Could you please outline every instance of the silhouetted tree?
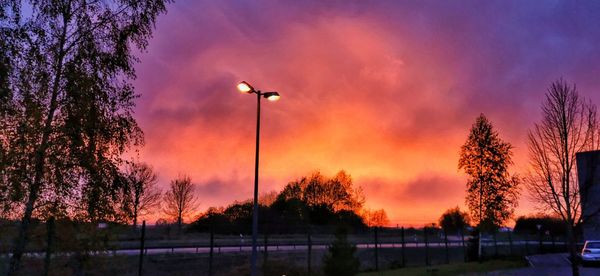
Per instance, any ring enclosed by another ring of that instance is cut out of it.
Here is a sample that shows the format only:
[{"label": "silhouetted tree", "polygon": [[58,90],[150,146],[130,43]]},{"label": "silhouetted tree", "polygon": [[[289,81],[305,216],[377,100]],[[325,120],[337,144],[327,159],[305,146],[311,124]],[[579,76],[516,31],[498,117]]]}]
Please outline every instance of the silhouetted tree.
[{"label": "silhouetted tree", "polygon": [[231,224],[228,218],[224,213],[224,209],[222,207],[218,208],[214,207],[209,207],[206,212],[200,215],[197,220],[192,223],[189,228],[191,231],[204,232],[208,232],[212,230],[216,233],[233,233],[231,228]]},{"label": "silhouetted tree", "polygon": [[552,83],[546,94],[546,97],[542,105],[542,121],[529,131],[528,138],[528,145],[530,156],[531,168],[525,180],[526,185],[531,195],[544,209],[551,210],[563,220],[567,228],[570,255],[572,260],[572,271],[575,276],[579,273],[576,260],[577,250],[574,228],[582,221],[580,193],[576,171],[576,152],[600,149],[600,137],[596,106],[580,98],[575,85],[570,85],[561,79]]},{"label": "silhouetted tree", "polygon": [[138,217],[147,215],[150,212],[160,206],[161,192],[156,186],[157,182],[157,176],[149,165],[144,163],[129,163],[127,167],[125,177],[129,185],[129,189],[127,194],[130,204],[132,221],[134,228],[137,226]]},{"label": "silhouetted tree", "polygon": [[[266,204],[259,204],[259,213],[264,214],[259,217],[259,226],[268,228],[269,233],[291,233],[304,232],[308,224],[327,226],[332,225],[342,225],[358,231],[364,230],[366,226],[362,218],[357,214],[364,201],[361,190],[352,186],[351,178],[345,172],[340,172],[333,179],[328,179],[317,173],[307,178],[292,182],[285,186],[282,192],[278,194],[273,192],[261,201]],[[206,231],[212,222],[218,221],[221,226],[213,228],[216,232],[227,233],[235,232],[246,233],[250,230],[252,219],[252,202],[248,200],[243,202],[235,202],[217,213],[208,212],[199,217],[189,229],[193,231]],[[379,223],[386,224],[386,216],[384,211],[380,210],[377,214]]]},{"label": "silhouetted tree", "polygon": [[466,212],[462,212],[457,205],[457,207],[446,210],[442,215],[439,220],[439,225],[448,233],[455,233],[462,236],[464,232],[469,225],[470,220],[468,215]]},{"label": "silhouetted tree", "polygon": [[[562,236],[566,234],[566,226],[561,218],[544,215],[540,215],[536,216],[522,216],[517,218],[513,232],[516,234],[538,234],[540,230],[544,234],[547,230],[550,235],[557,236]],[[539,224],[541,227],[539,230],[537,227]]]},{"label": "silhouetted tree", "polygon": [[116,221],[121,219],[120,207],[126,183],[119,180],[120,155],[131,145],[141,143],[142,134],[131,114],[136,96],[130,81],[135,77],[134,63],[137,59],[133,54],[146,47],[157,15],[165,11],[165,4],[170,0],[92,1],[77,0],[31,1],[0,1],[0,36],[2,51],[0,63],[4,69],[0,78],[2,109],[11,112],[0,112],[0,140],[3,163],[0,187],[0,198],[6,199],[21,216],[21,223],[11,259],[9,274],[16,274],[28,239],[31,221],[36,207],[56,202],[69,209],[69,214],[82,220],[91,221],[109,220]]},{"label": "silhouetted tree", "polygon": [[370,227],[378,226],[383,227],[381,226],[386,226],[389,224],[389,220],[386,213],[384,209],[374,210],[364,209],[362,212],[362,217],[365,223]]},{"label": "silhouetted tree", "polygon": [[270,207],[278,216],[279,224],[282,226],[292,228],[296,227],[296,228],[309,223],[309,215],[308,206],[302,200],[295,198],[286,199],[283,197],[278,197],[275,201]]},{"label": "silhouetted tree", "polygon": [[259,204],[265,206],[269,206],[275,202],[279,193],[276,191],[269,191],[271,192],[264,193],[260,195],[258,200]]},{"label": "silhouetted tree", "polygon": [[479,227],[493,228],[502,224],[512,215],[517,204],[518,190],[518,177],[509,175],[508,166],[512,164],[512,146],[500,139],[498,133],[494,130],[492,125],[482,113],[472,127],[466,143],[462,146],[459,161],[459,169],[463,169],[468,176],[466,201],[472,217]]},{"label": "silhouetted tree", "polygon": [[326,254],[323,259],[324,264],[323,268],[325,275],[356,275],[359,271],[360,261],[354,254],[356,253],[356,246],[349,243],[347,237],[347,230],[343,227],[339,227],[336,233],[334,242],[330,245]]},{"label": "silhouetted tree", "polygon": [[311,207],[320,206],[324,206],[332,211],[347,210],[359,211],[364,203],[364,198],[361,187],[354,187],[351,177],[345,171],[340,171],[332,178],[328,179],[318,172],[313,173],[310,177],[305,177],[287,184],[279,196],[286,200],[294,198],[305,202],[307,206]]},{"label": "silhouetted tree", "polygon": [[184,219],[190,216],[196,212],[199,203],[195,194],[194,193],[194,185],[191,181],[190,177],[183,175],[171,181],[168,189],[164,196],[163,210],[165,214],[176,221],[179,231],[181,229]]},{"label": "silhouetted tree", "polygon": [[[12,203],[15,203],[11,199],[9,179],[9,170],[11,166],[9,163],[9,152],[10,138],[8,132],[11,128],[11,121],[5,120],[15,107],[11,104],[12,92],[9,83],[10,69],[9,49],[7,44],[9,39],[9,34],[0,27],[0,219],[9,218],[13,210]],[[5,20],[4,16],[0,14],[0,20]]]}]

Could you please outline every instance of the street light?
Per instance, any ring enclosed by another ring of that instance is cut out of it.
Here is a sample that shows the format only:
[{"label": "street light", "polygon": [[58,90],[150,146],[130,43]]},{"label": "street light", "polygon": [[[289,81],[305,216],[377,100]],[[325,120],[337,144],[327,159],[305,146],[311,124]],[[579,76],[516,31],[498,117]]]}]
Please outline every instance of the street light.
[{"label": "street light", "polygon": [[257,117],[256,138],[255,161],[255,172],[254,189],[253,206],[252,229],[252,245],[251,268],[251,275],[256,276],[257,246],[258,222],[258,191],[259,159],[260,123],[260,109],[261,97],[263,97],[270,101],[277,101],[281,96],[276,92],[261,92],[260,90],[256,90],[247,82],[243,81],[237,84],[237,89],[242,93],[249,94],[253,93],[257,95]]}]

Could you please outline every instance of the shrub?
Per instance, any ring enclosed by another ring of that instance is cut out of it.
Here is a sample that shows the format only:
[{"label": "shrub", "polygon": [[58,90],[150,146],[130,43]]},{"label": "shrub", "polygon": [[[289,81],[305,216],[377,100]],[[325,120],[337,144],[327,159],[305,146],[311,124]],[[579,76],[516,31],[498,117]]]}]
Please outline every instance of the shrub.
[{"label": "shrub", "polygon": [[358,273],[360,264],[358,258],[354,256],[356,250],[356,246],[349,243],[347,239],[347,230],[344,228],[339,228],[336,234],[336,238],[328,250],[328,252],[324,257],[324,273],[327,275],[354,275]]}]

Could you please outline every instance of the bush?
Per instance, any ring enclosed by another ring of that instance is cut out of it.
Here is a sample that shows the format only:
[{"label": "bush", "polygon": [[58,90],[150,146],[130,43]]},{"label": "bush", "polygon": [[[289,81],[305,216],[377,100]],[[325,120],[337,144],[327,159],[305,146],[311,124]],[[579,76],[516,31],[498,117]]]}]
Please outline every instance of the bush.
[{"label": "bush", "polygon": [[479,259],[479,230],[475,230],[468,239],[467,244],[467,254],[466,258],[468,262],[478,261]]},{"label": "bush", "polygon": [[359,259],[353,255],[356,253],[356,246],[349,243],[347,239],[347,230],[344,228],[339,228],[336,234],[336,238],[328,250],[328,252],[324,257],[324,273],[327,275],[354,275],[358,273],[360,264]]}]

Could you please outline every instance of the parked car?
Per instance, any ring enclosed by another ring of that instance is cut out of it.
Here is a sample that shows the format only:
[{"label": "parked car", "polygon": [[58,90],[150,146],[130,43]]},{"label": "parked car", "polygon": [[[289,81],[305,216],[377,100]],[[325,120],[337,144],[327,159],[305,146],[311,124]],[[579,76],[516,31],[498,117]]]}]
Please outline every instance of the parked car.
[{"label": "parked car", "polygon": [[600,241],[593,240],[595,241],[586,241],[581,254],[582,265],[585,266],[592,264],[600,264]]}]

